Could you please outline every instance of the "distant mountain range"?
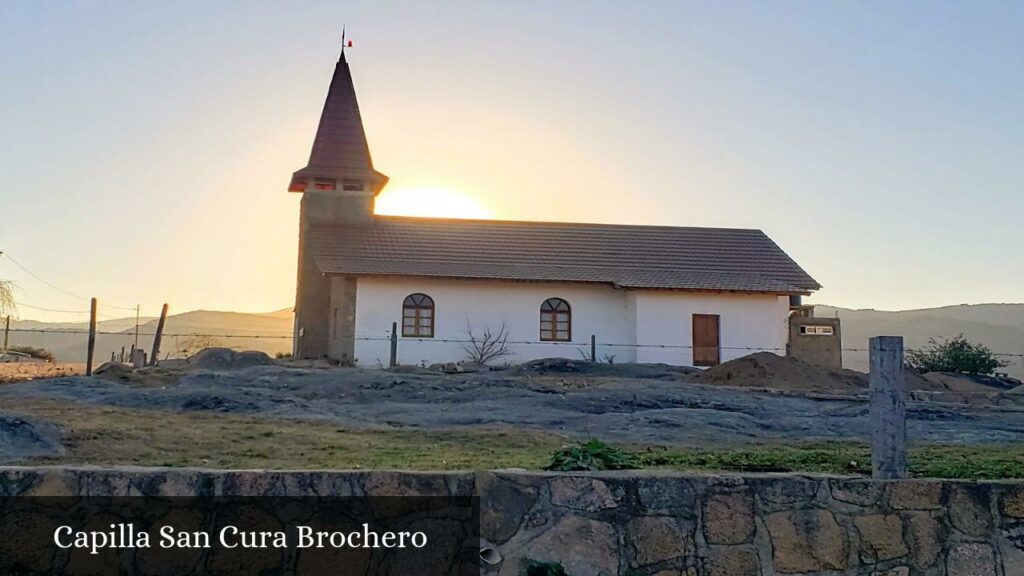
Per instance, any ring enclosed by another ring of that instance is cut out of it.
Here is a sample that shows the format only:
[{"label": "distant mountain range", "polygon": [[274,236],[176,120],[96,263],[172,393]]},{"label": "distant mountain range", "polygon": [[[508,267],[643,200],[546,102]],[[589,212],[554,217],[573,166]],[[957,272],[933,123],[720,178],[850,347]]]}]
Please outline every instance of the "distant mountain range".
[{"label": "distant mountain range", "polygon": [[[856,310],[820,305],[815,310],[816,316],[841,318],[843,348],[867,348],[869,337],[879,335],[904,336],[906,348],[918,348],[927,345],[929,338],[951,338],[962,334],[971,341],[984,344],[995,352],[1015,354],[1024,354],[1024,304],[980,304],[976,305],[959,305],[927,309],[900,311],[883,311],[867,309]],[[867,352],[848,351],[843,354],[844,366],[859,371],[868,371]],[[1012,376],[1024,379],[1024,359],[1017,357],[1004,357],[1011,365],[1002,370]]]},{"label": "distant mountain range", "polygon": [[[820,305],[816,307],[816,316],[839,316],[842,320],[843,348],[866,349],[869,337],[876,335],[903,335],[909,348],[925,346],[930,338],[952,338],[962,333],[971,341],[983,343],[994,351],[1017,354],[1024,354],[1024,304],[982,304],[902,311],[856,310]],[[169,354],[173,357],[180,355],[197,333],[204,336],[202,341],[239,349],[261,350],[271,355],[290,352],[293,317],[291,308],[260,314],[211,311],[195,311],[168,316],[161,356]],[[86,323],[47,323],[32,321],[13,321],[12,329],[36,330],[40,332],[11,332],[11,345],[28,345],[47,348],[61,361],[84,362],[86,353]],[[109,360],[111,353],[130,348],[134,341],[135,318],[105,320],[98,324],[97,361]],[[150,351],[157,322],[156,318],[143,318],[140,327],[139,347]],[[867,371],[867,352],[847,350],[844,354],[844,366],[861,371]],[[1012,357],[1005,371],[1015,377],[1024,379],[1024,359]]]}]

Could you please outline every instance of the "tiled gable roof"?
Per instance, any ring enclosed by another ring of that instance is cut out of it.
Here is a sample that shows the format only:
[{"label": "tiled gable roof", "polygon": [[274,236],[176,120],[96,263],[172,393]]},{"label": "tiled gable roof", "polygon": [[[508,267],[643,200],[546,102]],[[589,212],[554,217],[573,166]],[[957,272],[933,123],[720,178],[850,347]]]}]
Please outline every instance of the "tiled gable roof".
[{"label": "tiled gable roof", "polygon": [[626,288],[671,289],[785,293],[807,293],[821,286],[760,230],[472,220],[434,219],[378,216],[372,224],[320,226],[312,231],[312,248],[321,271],[327,274],[388,275],[519,280],[530,281],[606,283]]}]

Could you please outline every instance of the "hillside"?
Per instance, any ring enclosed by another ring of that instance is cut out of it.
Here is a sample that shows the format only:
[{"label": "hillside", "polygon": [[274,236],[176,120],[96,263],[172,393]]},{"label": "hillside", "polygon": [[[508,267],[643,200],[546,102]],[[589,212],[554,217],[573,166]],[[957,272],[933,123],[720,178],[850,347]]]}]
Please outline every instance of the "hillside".
[{"label": "hillside", "polygon": [[[178,357],[196,333],[206,336],[203,343],[247,350],[259,350],[272,355],[291,350],[292,317],[290,311],[284,310],[266,314],[208,311],[195,311],[168,316],[166,324],[161,356]],[[85,362],[86,354],[88,323],[48,323],[27,320],[12,321],[11,330],[33,330],[34,332],[11,332],[9,345],[42,347],[52,351],[58,360],[66,362]],[[96,349],[96,357],[99,362],[110,359],[111,353],[119,353],[122,348],[130,349],[135,341],[134,334],[135,318],[99,321]],[[151,351],[158,320],[154,318],[142,318],[140,327],[139,347]]]},{"label": "hillside", "polygon": [[[982,304],[978,305],[959,305],[928,309],[900,311],[884,311],[868,309],[855,310],[821,305],[816,307],[816,316],[832,317],[838,315],[842,320],[843,348],[866,348],[869,337],[876,335],[895,335],[904,337],[906,346],[911,348],[922,347],[933,337],[950,338],[962,334],[971,341],[983,343],[994,351],[1018,354],[1024,353],[1024,304]],[[859,371],[867,371],[867,352],[848,352],[843,354],[844,366]],[[1024,379],[1024,365],[1021,358],[1004,358],[1012,363],[1004,371],[1015,377]]]}]

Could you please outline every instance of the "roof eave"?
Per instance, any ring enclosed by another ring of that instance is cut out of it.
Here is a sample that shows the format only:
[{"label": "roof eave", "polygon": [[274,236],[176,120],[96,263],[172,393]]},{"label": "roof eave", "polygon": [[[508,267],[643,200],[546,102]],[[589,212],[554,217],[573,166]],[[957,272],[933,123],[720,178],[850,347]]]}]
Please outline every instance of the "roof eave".
[{"label": "roof eave", "polygon": [[797,289],[791,290],[751,290],[720,288],[703,288],[648,285],[643,286],[635,285],[623,285],[615,282],[601,281],[554,279],[530,279],[482,276],[473,276],[413,274],[385,273],[378,272],[372,273],[363,272],[355,273],[339,271],[325,271],[321,270],[322,275],[330,277],[354,276],[359,277],[415,278],[450,280],[500,282],[526,283],[602,285],[621,290],[644,291],[671,291],[713,293],[725,293],[771,295],[785,296],[794,295],[810,296],[811,291]]}]

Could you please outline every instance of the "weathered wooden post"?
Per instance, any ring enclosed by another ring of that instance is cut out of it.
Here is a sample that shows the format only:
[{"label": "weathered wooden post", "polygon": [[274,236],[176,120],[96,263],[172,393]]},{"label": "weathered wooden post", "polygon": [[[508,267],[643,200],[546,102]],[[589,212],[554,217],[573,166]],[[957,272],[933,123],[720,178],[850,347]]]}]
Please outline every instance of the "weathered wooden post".
[{"label": "weathered wooden post", "polygon": [[98,303],[96,298],[92,298],[91,301],[89,330],[88,334],[87,355],[86,375],[91,377],[94,357],[97,323],[97,313]]},{"label": "weathered wooden post", "polygon": [[872,465],[873,477],[877,479],[898,479],[907,477],[907,453],[906,410],[903,337],[879,336],[869,339],[870,387],[870,417],[872,429]]},{"label": "weathered wooden post", "polygon": [[398,325],[397,322],[393,322],[390,338],[390,354],[389,367],[394,367],[398,365],[397,360],[398,336],[397,329]]},{"label": "weathered wooden post", "polygon": [[166,302],[162,308],[161,315],[159,319],[155,335],[152,353],[149,364],[153,366],[157,365],[161,341],[167,314],[168,312],[168,305]]},{"label": "weathered wooden post", "polygon": [[591,335],[590,348],[590,363],[597,363],[596,350],[596,335]]}]

